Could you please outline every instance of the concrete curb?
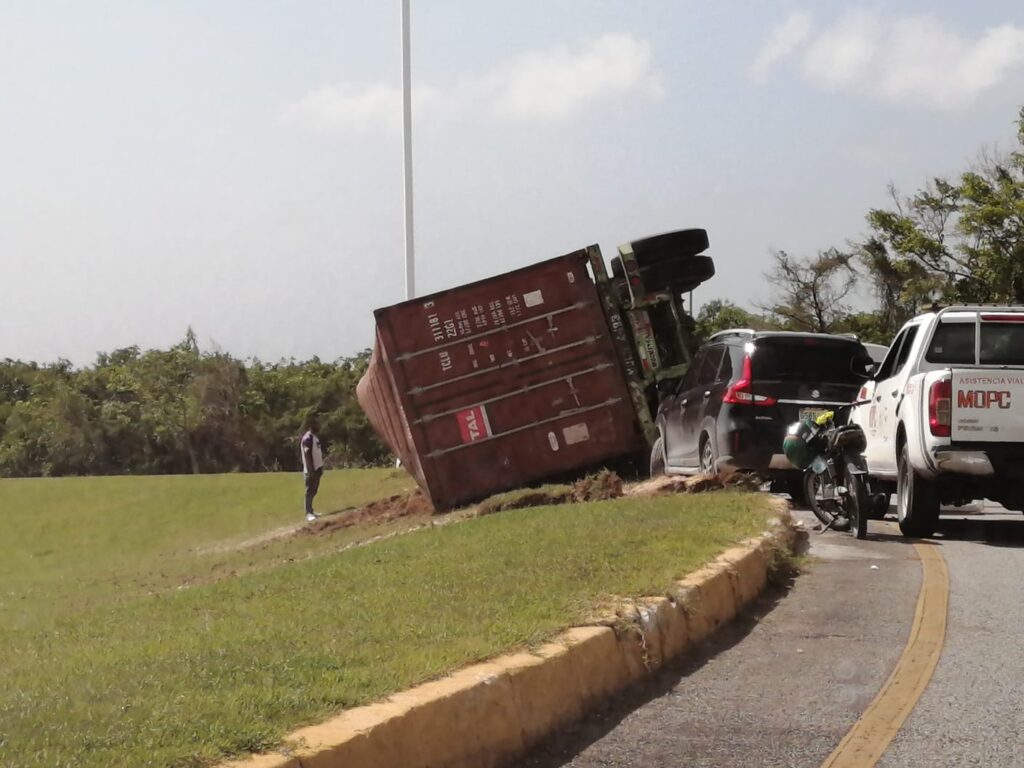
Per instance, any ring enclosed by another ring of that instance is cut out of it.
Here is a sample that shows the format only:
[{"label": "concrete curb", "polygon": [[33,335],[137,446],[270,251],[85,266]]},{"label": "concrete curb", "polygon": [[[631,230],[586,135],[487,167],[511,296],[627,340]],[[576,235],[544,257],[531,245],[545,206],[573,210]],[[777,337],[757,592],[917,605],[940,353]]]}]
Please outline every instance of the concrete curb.
[{"label": "concrete curb", "polygon": [[785,514],[772,531],[723,553],[712,563],[677,582],[671,595],[629,602],[605,625],[575,627],[534,651],[511,654],[459,670],[449,676],[394,695],[380,703],[349,710],[324,723],[297,730],[286,739],[287,748],[278,753],[248,757],[222,764],[222,768],[471,768],[503,765],[565,725],[582,717],[611,696],[648,677],[670,662],[706,640],[719,626],[731,620],[766,588],[770,571],[781,553],[796,553],[807,534]]}]

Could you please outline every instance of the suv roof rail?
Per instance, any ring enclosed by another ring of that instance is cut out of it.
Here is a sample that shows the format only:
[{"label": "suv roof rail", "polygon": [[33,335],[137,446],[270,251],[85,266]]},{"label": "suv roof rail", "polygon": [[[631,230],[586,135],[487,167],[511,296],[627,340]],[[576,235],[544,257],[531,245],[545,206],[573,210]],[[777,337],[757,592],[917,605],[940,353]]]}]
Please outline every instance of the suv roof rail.
[{"label": "suv roof rail", "polygon": [[757,331],[750,329],[738,329],[729,329],[720,331],[713,334],[708,338],[709,342],[716,339],[737,336],[752,336],[756,335]]}]

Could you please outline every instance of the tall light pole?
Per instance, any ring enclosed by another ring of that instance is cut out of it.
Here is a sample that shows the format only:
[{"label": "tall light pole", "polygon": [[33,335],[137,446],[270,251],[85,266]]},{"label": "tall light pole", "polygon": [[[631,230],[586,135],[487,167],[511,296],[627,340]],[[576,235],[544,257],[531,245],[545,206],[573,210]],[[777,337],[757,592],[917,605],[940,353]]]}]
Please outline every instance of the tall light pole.
[{"label": "tall light pole", "polygon": [[410,0],[401,0],[402,54],[403,127],[404,164],[403,169],[404,191],[405,291],[406,301],[415,297],[415,290],[413,203],[412,131],[411,67],[410,44]]}]

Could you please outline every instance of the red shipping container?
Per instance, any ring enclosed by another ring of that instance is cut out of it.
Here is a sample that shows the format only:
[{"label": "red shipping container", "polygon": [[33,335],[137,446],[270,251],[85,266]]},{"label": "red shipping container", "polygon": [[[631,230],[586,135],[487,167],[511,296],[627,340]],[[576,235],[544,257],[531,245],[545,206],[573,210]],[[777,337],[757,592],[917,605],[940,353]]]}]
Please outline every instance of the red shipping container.
[{"label": "red shipping container", "polygon": [[596,286],[589,272],[586,249],[494,277],[375,311],[376,341],[369,368],[357,387],[358,399],[379,435],[398,456],[437,509],[448,509],[502,491],[647,450]]}]

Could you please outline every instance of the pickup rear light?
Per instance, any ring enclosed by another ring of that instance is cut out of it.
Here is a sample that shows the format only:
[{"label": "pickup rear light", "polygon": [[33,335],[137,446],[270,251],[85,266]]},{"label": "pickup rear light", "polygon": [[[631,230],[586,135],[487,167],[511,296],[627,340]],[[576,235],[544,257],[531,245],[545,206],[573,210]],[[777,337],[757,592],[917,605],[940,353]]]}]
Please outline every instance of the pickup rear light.
[{"label": "pickup rear light", "polygon": [[723,397],[723,403],[765,406],[776,405],[777,399],[773,397],[756,394],[752,392],[752,366],[751,359],[748,354],[744,359],[741,378],[728,387]]},{"label": "pickup rear light", "polygon": [[951,418],[952,386],[951,379],[946,378],[935,382],[930,386],[928,409],[930,431],[933,436],[940,437],[951,437]]}]

